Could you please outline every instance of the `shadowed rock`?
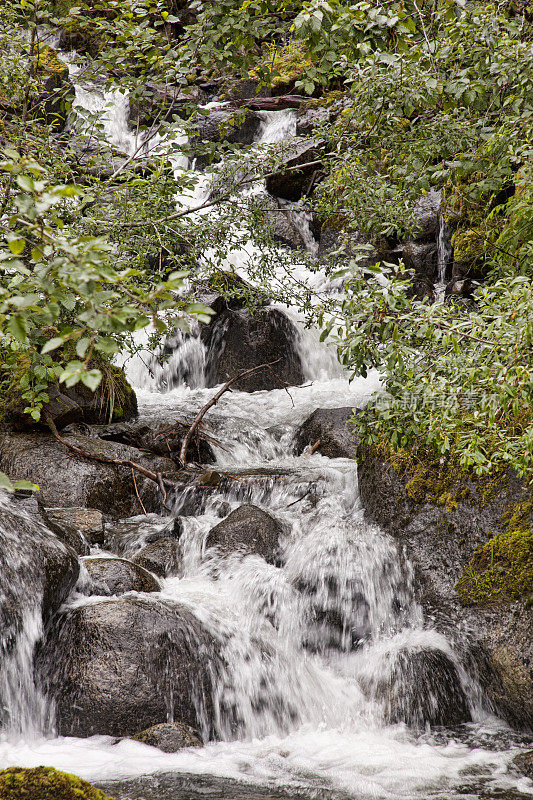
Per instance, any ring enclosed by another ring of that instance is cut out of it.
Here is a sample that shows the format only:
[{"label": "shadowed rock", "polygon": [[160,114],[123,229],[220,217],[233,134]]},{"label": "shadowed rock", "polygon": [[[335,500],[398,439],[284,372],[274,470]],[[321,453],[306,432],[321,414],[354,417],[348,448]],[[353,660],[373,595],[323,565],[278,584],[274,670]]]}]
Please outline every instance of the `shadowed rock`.
[{"label": "shadowed rock", "polygon": [[283,531],[281,524],[269,514],[254,505],[245,504],[238,508],[208,533],[206,540],[206,548],[217,547],[222,553],[229,554],[235,552],[261,555],[268,563],[277,564],[279,551],[279,541]]},{"label": "shadowed rock", "polygon": [[144,568],[127,560],[118,558],[101,558],[95,557],[84,559],[83,564],[88,573],[89,579],[81,588],[82,593],[88,595],[101,595],[106,596],[119,595],[129,591],[146,592],[159,591],[160,587],[158,581]]},{"label": "shadowed rock", "polygon": [[180,546],[175,539],[167,538],[162,538],[152,543],[147,545],[133,557],[134,563],[139,565],[145,569],[150,571],[161,577],[167,577],[180,574],[182,566],[182,558]]},{"label": "shadowed rock", "polygon": [[296,454],[300,455],[307,446],[313,447],[318,444],[315,451],[331,458],[355,458],[357,449],[357,438],[348,422],[353,414],[353,410],[350,406],[334,409],[316,409],[301,426],[296,434],[295,447]]}]

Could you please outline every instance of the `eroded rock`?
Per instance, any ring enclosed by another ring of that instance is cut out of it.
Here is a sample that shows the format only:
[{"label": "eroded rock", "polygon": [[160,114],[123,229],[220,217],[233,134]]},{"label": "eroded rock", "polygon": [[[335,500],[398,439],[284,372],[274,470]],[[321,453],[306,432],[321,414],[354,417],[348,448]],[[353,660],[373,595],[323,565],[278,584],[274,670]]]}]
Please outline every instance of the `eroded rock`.
[{"label": "eroded rock", "polygon": [[178,543],[175,539],[167,538],[161,538],[156,541],[143,547],[133,558],[133,562],[161,577],[167,577],[181,574],[182,568],[182,556],[181,549]]}]

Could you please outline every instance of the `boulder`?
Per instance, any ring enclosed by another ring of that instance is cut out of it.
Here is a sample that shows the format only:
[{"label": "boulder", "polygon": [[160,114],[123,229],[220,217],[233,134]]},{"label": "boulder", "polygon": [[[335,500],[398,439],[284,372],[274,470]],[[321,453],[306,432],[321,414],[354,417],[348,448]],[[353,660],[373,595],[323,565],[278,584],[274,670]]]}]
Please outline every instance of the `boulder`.
[{"label": "boulder", "polygon": [[244,377],[235,384],[235,389],[248,392],[277,389],[281,388],[285,385],[301,385],[305,379],[302,363],[295,347],[298,335],[295,325],[278,309],[269,309],[252,314],[246,309],[228,309],[215,316],[209,325],[204,328],[202,335],[208,349],[206,364],[206,385],[211,388],[234,377],[240,372],[266,363],[275,362],[270,369],[259,370]]},{"label": "boulder", "polygon": [[198,139],[202,141],[221,142],[246,145],[252,144],[255,140],[261,126],[261,117],[255,112],[247,109],[244,113],[231,109],[224,108],[211,111],[208,115],[198,115],[195,124]]},{"label": "boulder", "polygon": [[135,740],[151,746],[156,747],[166,753],[173,753],[187,747],[201,747],[203,744],[198,732],[186,724],[169,722],[153,726],[146,730],[136,734],[132,738]]},{"label": "boulder", "polygon": [[[426,614],[461,654],[470,671],[480,682],[490,707],[516,729],[533,730],[533,608],[527,601],[527,592],[522,598],[518,590],[526,587],[529,567],[523,561],[523,581],[519,583],[513,574],[514,562],[506,562],[499,549],[499,541],[510,548],[524,542],[521,532],[531,526],[531,493],[512,472],[502,473],[494,480],[483,480],[462,472],[452,464],[441,466],[404,457],[389,460],[374,448],[360,445],[357,456],[360,493],[367,515],[387,532],[396,537],[414,566],[416,595]],[[520,569],[520,557],[521,550],[516,550],[516,559]]]},{"label": "boulder", "polygon": [[267,194],[254,197],[254,206],[261,215],[265,227],[270,233],[273,239],[288,247],[295,249],[309,249],[316,248],[317,244],[313,236],[313,231],[307,232],[302,230],[302,226],[295,216],[294,211],[286,202]]},{"label": "boulder", "polygon": [[432,282],[436,281],[438,266],[438,255],[436,242],[422,243],[410,241],[405,244],[403,248],[403,258],[405,266],[414,272],[415,276],[422,276]]},{"label": "boulder", "polygon": [[162,539],[178,540],[182,531],[182,523],[179,518],[165,517],[152,513],[147,515],[141,515],[108,523],[105,529],[104,545],[106,549],[123,557],[130,558],[141,550],[147,545],[157,542]]},{"label": "boulder", "polygon": [[104,529],[102,512],[96,509],[79,507],[67,508],[61,508],[45,507],[41,505],[40,509],[42,517],[48,527],[63,541],[74,549],[80,555],[87,555],[91,545],[101,545],[103,541],[103,533]]},{"label": "boulder", "polygon": [[279,545],[283,530],[282,525],[272,516],[256,506],[249,504],[244,504],[235,510],[225,519],[209,531],[205,543],[205,548],[215,548],[223,554],[241,553],[246,555],[255,554],[262,556],[267,562],[275,565],[279,563]]},{"label": "boulder", "polygon": [[533,749],[519,754],[512,760],[511,765],[512,770],[532,780],[533,780]]},{"label": "boulder", "polygon": [[51,767],[40,766],[35,768],[10,767],[0,772],[0,797],[4,800],[114,800],[103,792],[80,778],[74,775],[58,771]]},{"label": "boulder", "polygon": [[401,649],[393,658],[384,678],[381,670],[377,670],[379,677],[373,692],[377,698],[383,702],[385,719],[389,724],[403,723],[422,731],[426,725],[452,727],[471,721],[471,716],[465,694],[462,688],[456,666],[446,653],[440,650],[431,648],[413,649]]},{"label": "boulder", "polygon": [[305,140],[300,140],[291,145],[287,150],[284,166],[278,169],[266,179],[266,185],[268,192],[276,197],[291,201],[298,201],[305,195],[310,195],[318,180],[322,167],[321,160],[323,149],[320,142]]},{"label": "boulder", "polygon": [[146,569],[126,559],[116,558],[91,557],[83,559],[83,566],[88,573],[79,588],[82,594],[89,595],[109,596],[123,594],[129,591],[144,592],[152,592],[159,591],[160,587],[158,582]]},{"label": "boulder", "polygon": [[182,555],[180,546],[174,539],[168,538],[161,538],[154,542],[143,547],[133,558],[134,563],[149,571],[161,577],[166,577],[180,575],[182,568]]},{"label": "boulder", "polygon": [[37,669],[56,704],[56,722],[59,735],[90,736],[97,734],[128,737],[172,718],[202,731],[208,738],[212,702],[210,670],[216,670],[217,653],[213,639],[193,614],[184,606],[148,596],[144,599],[126,597],[95,602],[69,609],[57,620],[38,655]]},{"label": "boulder", "polygon": [[[44,506],[79,507],[95,508],[113,517],[127,517],[141,510],[137,497],[131,467],[106,464],[84,458],[72,452],[50,434],[42,432],[30,433],[15,433],[5,426],[0,431],[0,469],[9,475],[12,480],[28,480],[40,486],[39,498]],[[132,460],[152,471],[175,475],[176,466],[170,459],[147,455],[134,448],[102,440],[96,437],[79,435],[67,435],[65,440],[94,456],[102,455],[115,459]],[[156,483],[138,473],[135,478],[137,489],[147,511],[160,509],[161,497]]]},{"label": "boulder", "polygon": [[306,447],[310,446],[323,455],[332,458],[355,458],[357,450],[357,438],[348,422],[354,413],[352,407],[344,407],[333,409],[316,409],[305,421],[297,431],[295,442],[295,454],[300,455]]},{"label": "boulder", "polygon": [[0,574],[2,578],[2,591],[0,597],[0,648],[4,653],[9,650],[25,622],[24,615],[38,610],[44,622],[48,621],[65,600],[76,582],[79,572],[79,566],[77,554],[44,525],[35,498],[20,499],[0,491]]},{"label": "boulder", "polygon": [[429,192],[419,197],[415,204],[413,212],[416,223],[415,237],[417,241],[426,242],[436,242],[439,233],[440,219],[440,214],[442,202],[442,192],[438,189],[432,188]]},{"label": "boulder", "polygon": [[318,106],[317,108],[310,108],[298,115],[296,127],[296,132],[298,136],[305,136],[307,137],[313,134],[315,127],[326,124],[330,121],[330,111],[322,106]]}]

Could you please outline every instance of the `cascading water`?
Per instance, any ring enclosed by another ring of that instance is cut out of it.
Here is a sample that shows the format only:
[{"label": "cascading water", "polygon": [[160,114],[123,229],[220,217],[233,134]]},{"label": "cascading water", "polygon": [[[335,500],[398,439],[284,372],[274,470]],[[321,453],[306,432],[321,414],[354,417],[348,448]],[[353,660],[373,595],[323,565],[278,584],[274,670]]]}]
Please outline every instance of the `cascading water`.
[{"label": "cascading water", "polygon": [[435,285],[436,300],[440,300],[443,298],[447,282],[447,272],[452,256],[451,232],[442,213],[439,216],[438,227],[437,250],[437,281]]},{"label": "cascading water", "polygon": [[[455,800],[473,794],[472,786],[510,787],[505,766],[515,749],[491,749],[476,743],[476,731],[488,739],[503,728],[484,708],[480,689],[449,642],[426,622],[414,598],[412,569],[393,539],[366,521],[359,496],[355,461],[348,459],[329,459],[311,451],[295,456],[293,444],[297,427],[317,408],[362,407],[380,386],[377,374],[349,383],[330,350],[319,343],[317,333],[300,328],[297,347],[310,383],[287,390],[225,394],[204,420],[216,437],[216,469],[228,478],[211,492],[195,516],[185,516],[184,495],[175,495],[172,516],[181,516],[182,575],[163,580],[160,593],[151,593],[149,602],[184,605],[200,621],[219,645],[220,663],[213,675],[213,724],[218,742],[169,755],[130,740],[51,738],[29,744],[9,740],[0,744],[0,763],[28,765],[47,763],[102,782],[160,773],[215,776],[257,786],[254,797],[377,798],[437,798]],[[169,422],[196,412],[214,394],[204,384],[205,352],[195,332],[166,342],[169,359],[162,365],[157,353],[134,359],[128,373],[138,391],[141,421],[149,425]],[[276,563],[269,563],[259,555],[228,554],[204,547],[208,532],[242,503],[251,503],[270,513],[283,526]],[[293,132],[294,113],[275,112],[265,115],[261,141],[275,142]],[[108,790],[119,797],[190,797],[173,790],[164,795],[164,781],[157,779],[160,794],[144,793],[134,781]],[[427,719],[454,725],[469,719],[468,736],[452,735],[439,739],[424,727]],[[143,545],[151,521],[145,520],[128,534],[128,557]],[[254,257],[251,247],[228,255],[228,265],[247,275],[247,259]],[[312,288],[327,286],[327,276],[302,267],[298,277]],[[30,622],[21,624],[28,653],[42,632]],[[104,598],[73,596],[66,612],[77,604],[105,602]],[[9,681],[9,664],[2,674],[1,690]],[[16,667],[19,673],[30,674],[27,664]]]}]

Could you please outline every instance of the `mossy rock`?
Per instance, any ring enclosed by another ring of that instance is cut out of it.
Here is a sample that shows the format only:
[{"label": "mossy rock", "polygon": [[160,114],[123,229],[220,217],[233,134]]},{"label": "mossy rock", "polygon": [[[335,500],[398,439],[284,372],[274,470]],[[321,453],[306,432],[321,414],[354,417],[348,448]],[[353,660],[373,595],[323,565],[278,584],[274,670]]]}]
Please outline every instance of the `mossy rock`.
[{"label": "mossy rock", "polygon": [[0,772],[0,800],[113,800],[109,796],[85,781],[73,775],[58,771],[50,767],[41,766],[36,768],[28,769],[16,767],[12,767]]},{"label": "mossy rock", "polygon": [[59,59],[55,50],[49,46],[44,44],[39,44],[37,52],[36,71],[38,76],[42,75],[47,76],[54,75],[58,75],[62,77],[68,77],[68,67]]}]

